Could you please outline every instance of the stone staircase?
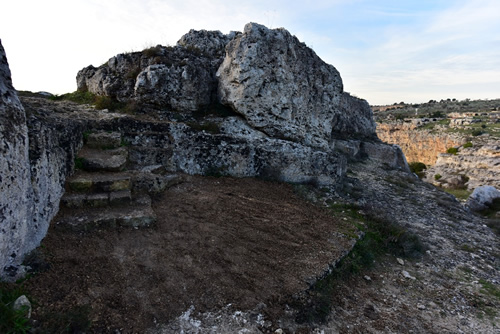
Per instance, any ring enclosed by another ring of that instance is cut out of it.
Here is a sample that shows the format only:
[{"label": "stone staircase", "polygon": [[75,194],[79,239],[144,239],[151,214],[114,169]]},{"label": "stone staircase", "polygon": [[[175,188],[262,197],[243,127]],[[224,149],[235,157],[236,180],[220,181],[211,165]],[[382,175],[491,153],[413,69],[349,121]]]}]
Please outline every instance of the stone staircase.
[{"label": "stone staircase", "polygon": [[76,173],[66,180],[66,190],[60,202],[60,211],[55,220],[56,227],[64,227],[76,230],[85,230],[97,227],[101,228],[123,226],[133,227],[137,228],[149,225],[155,221],[155,215],[151,207],[151,197],[146,193],[133,191],[133,177],[137,178],[137,173],[127,170],[128,148],[121,145],[122,141],[120,133],[112,132],[101,132],[91,134],[86,138],[86,143],[78,154]]}]

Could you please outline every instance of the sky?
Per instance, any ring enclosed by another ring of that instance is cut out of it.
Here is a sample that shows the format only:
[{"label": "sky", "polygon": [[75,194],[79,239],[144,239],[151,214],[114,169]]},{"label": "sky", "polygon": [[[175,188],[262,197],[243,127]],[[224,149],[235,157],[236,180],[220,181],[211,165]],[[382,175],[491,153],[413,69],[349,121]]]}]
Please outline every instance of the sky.
[{"label": "sky", "polygon": [[76,91],[76,72],[89,65],[99,66],[117,54],[144,49],[158,44],[173,45],[191,29],[219,30],[224,33],[243,30],[245,23],[256,22],[271,28],[283,27],[309,46],[326,62],[336,67],[342,77],[345,91],[367,100],[370,104],[417,103],[450,98],[463,99],[500,99],[500,1],[496,0],[302,0],[231,1],[223,0],[23,0],[10,1],[3,0],[0,9],[0,39],[6,51],[11,70],[14,87],[19,90],[44,91],[59,94]]}]

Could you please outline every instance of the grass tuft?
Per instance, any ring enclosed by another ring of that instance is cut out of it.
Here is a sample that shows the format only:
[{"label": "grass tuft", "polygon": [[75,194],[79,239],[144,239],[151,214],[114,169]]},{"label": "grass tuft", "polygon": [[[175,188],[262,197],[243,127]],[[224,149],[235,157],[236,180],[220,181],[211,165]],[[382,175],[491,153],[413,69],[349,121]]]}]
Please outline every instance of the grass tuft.
[{"label": "grass tuft", "polygon": [[359,212],[359,207],[352,205],[334,204],[330,208],[335,215],[341,213],[347,217],[351,218],[353,223],[364,232],[363,237],[358,241],[349,254],[340,261],[330,274],[315,283],[308,292],[305,300],[297,300],[291,303],[297,311],[297,323],[324,323],[331,310],[337,287],[343,282],[373,266],[376,259],[387,253],[408,258],[421,256],[426,249],[417,236],[402,227],[395,224],[386,218],[383,213],[368,206],[361,209],[367,216],[362,216]]},{"label": "grass tuft", "polygon": [[28,333],[31,327],[28,320],[25,316],[25,310],[14,310],[13,305],[17,298],[25,294],[22,287],[12,284],[0,282],[0,333],[12,334],[17,333]]}]

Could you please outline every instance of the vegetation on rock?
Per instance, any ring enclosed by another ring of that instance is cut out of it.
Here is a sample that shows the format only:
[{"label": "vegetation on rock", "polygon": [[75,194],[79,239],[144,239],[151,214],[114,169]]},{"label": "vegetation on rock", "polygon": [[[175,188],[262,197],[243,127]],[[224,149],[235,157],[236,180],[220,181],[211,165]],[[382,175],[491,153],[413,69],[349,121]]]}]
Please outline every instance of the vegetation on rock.
[{"label": "vegetation on rock", "polygon": [[410,171],[416,174],[419,178],[424,178],[422,177],[426,174],[425,173],[424,171],[428,168],[427,167],[424,163],[420,162],[411,162],[409,163]]}]

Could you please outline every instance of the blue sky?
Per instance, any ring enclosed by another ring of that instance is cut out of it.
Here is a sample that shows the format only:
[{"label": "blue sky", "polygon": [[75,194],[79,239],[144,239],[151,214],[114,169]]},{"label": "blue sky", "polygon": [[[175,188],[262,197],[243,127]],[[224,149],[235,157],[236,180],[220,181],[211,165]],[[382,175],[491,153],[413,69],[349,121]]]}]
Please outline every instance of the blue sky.
[{"label": "blue sky", "polygon": [[18,90],[45,91],[59,94],[74,91],[76,87],[76,74],[82,68],[89,65],[99,66],[118,53],[141,50],[157,44],[172,45],[185,33],[192,29],[219,30],[226,33],[232,30],[242,30],[247,22],[258,22],[271,28],[284,27],[313,49],[325,61],[335,66],[341,73],[345,90],[374,104],[390,104],[401,101],[414,103],[451,98],[491,99],[500,97],[500,1],[496,0],[406,0],[401,0],[263,1],[187,0],[180,1],[160,0],[18,0],[5,2],[0,13],[0,36],[10,64],[14,85]]}]

